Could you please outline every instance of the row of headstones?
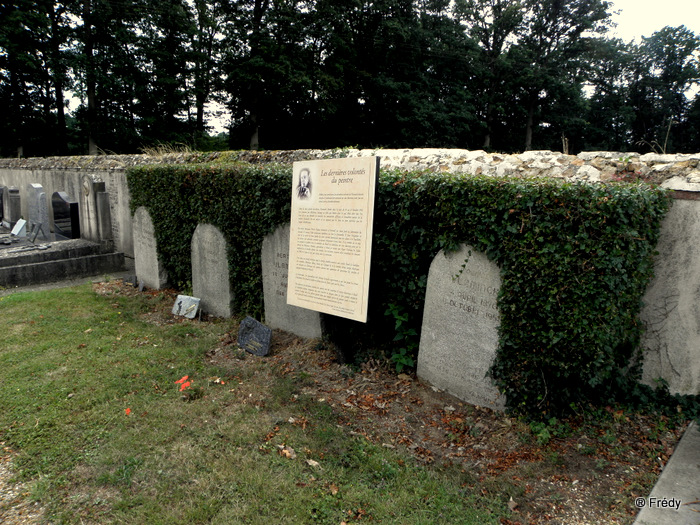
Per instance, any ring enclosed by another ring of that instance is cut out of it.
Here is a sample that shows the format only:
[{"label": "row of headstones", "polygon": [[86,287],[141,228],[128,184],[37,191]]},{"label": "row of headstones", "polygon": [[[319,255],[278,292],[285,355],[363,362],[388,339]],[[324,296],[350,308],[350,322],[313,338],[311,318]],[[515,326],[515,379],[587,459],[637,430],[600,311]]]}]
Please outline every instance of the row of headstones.
[{"label": "row of headstones", "polygon": [[[496,302],[500,286],[500,269],[483,254],[463,245],[461,250],[446,256],[441,251],[434,259],[429,274],[417,372],[421,378],[467,402],[502,410],[505,401],[487,375],[496,353],[500,320]],[[284,225],[263,240],[261,255],[265,316],[265,324],[271,328],[284,330],[302,337],[317,338],[322,336],[320,313],[291,305],[286,302],[289,253],[289,225]],[[221,317],[231,317],[232,293],[230,287],[226,239],[214,225],[198,224],[191,240],[192,294],[200,300],[200,307],[204,312]],[[167,284],[167,275],[158,259],[153,224],[147,210],[142,207],[136,210],[133,223],[134,229],[135,270],[139,282],[150,288],[160,289]],[[462,268],[466,258],[469,262]]]},{"label": "row of headstones", "polygon": [[[26,233],[34,232],[34,239],[46,240],[79,238],[80,234],[78,202],[74,201],[64,191],[53,192],[51,203],[53,212],[54,229],[52,233],[49,217],[49,210],[47,196],[41,184],[32,183],[27,186],[28,206],[28,218],[26,222]],[[2,186],[0,190],[0,217],[3,227],[11,230],[21,219],[21,200],[18,188]]]},{"label": "row of headstones", "polygon": [[[500,270],[485,254],[463,245],[459,251],[446,255],[441,251],[434,259],[429,272],[417,368],[419,377],[469,403],[501,410],[505,407],[505,399],[496,388],[487,374],[496,356],[500,319],[496,301],[501,285]],[[289,225],[284,225],[263,240],[261,255],[266,324],[304,337],[322,337],[320,313],[286,304],[289,252]]]}]

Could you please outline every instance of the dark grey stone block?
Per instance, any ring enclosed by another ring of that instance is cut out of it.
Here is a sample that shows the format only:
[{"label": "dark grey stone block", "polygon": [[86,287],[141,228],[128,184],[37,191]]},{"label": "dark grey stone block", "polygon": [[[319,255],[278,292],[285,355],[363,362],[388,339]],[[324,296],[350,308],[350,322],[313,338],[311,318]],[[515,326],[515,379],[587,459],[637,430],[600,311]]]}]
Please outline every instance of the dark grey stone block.
[{"label": "dark grey stone block", "polygon": [[247,316],[240,324],[238,338],[238,345],[248,352],[258,356],[264,356],[268,355],[269,351],[272,330],[251,317]]}]

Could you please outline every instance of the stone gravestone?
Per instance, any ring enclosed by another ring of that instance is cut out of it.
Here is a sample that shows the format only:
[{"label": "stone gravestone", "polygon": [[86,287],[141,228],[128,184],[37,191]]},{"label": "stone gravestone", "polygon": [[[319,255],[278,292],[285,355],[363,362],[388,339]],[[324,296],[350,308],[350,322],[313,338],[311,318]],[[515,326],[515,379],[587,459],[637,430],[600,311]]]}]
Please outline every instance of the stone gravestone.
[{"label": "stone gravestone", "polygon": [[167,283],[167,275],[158,256],[154,228],[149,212],[145,207],[138,207],[134,214],[133,222],[134,257],[135,271],[138,280],[141,285],[154,289],[163,289]]},{"label": "stone gravestone", "polygon": [[445,255],[442,251],[433,260],[429,272],[417,368],[417,373],[420,378],[468,403],[500,410],[504,409],[505,399],[498,391],[488,373],[495,358],[499,340],[498,333],[500,317],[497,307],[497,298],[501,285],[499,268],[482,253],[462,244],[459,251]]},{"label": "stone gravestone", "polygon": [[3,217],[4,213],[4,204],[3,206],[5,188],[4,186],[0,186],[0,224],[2,224]]},{"label": "stone gravestone", "polygon": [[288,223],[277,228],[275,232],[265,237],[263,241],[261,256],[265,313],[265,321],[272,329],[281,329],[302,337],[311,338],[318,338],[322,337],[320,314],[315,311],[287,304],[287,291],[289,252],[289,241],[290,227]]},{"label": "stone gravestone", "polygon": [[234,298],[231,290],[228,265],[227,243],[222,233],[214,226],[210,224],[199,224],[195,230],[191,243],[192,285],[193,295],[201,299],[201,307],[204,312],[220,317],[230,317],[232,310],[231,304]]},{"label": "stone gravestone", "polygon": [[54,224],[54,230],[57,237],[68,239],[80,238],[79,206],[77,201],[73,201],[65,192],[59,191],[52,194],[52,204]]},{"label": "stone gravestone", "polygon": [[111,216],[111,211],[109,201],[109,195],[106,191],[105,182],[97,180],[92,175],[84,175],[82,179],[79,202],[80,208],[80,228],[81,238],[97,242],[108,242],[112,239]]},{"label": "stone gravestone", "polygon": [[238,338],[238,345],[248,352],[258,356],[264,356],[268,355],[269,351],[271,336],[271,329],[251,317],[247,316],[240,324]]},{"label": "stone gravestone", "polygon": [[36,239],[50,241],[52,237],[50,229],[49,214],[47,198],[46,194],[41,184],[32,183],[27,185],[27,193],[28,217],[29,227],[33,238]]},{"label": "stone gravestone", "polygon": [[654,276],[645,292],[640,318],[646,327],[640,344],[644,350],[642,382],[655,387],[657,379],[664,377],[672,394],[700,395],[700,241],[700,201],[686,200],[675,200],[663,221],[656,251],[664,256],[657,256],[654,267]]},{"label": "stone gravestone", "polygon": [[21,216],[21,203],[19,189],[15,187],[4,187],[3,192],[3,226],[10,230]]}]

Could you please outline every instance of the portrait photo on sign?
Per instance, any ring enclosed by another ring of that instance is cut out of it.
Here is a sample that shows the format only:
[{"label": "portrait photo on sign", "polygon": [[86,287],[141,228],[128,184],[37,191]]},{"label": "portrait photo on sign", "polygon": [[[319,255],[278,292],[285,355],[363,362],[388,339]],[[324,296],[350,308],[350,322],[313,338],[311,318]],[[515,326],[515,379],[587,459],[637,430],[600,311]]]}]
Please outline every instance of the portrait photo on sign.
[{"label": "portrait photo on sign", "polygon": [[295,183],[294,190],[294,196],[298,201],[307,202],[312,201],[314,196],[314,175],[309,167],[303,167],[294,174],[294,179]]}]

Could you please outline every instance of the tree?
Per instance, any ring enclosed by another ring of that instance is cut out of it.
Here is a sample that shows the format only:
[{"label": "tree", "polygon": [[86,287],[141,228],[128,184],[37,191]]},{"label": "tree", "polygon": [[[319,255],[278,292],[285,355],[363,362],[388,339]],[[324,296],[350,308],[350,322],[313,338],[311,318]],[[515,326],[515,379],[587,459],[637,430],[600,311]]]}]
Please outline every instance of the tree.
[{"label": "tree", "polygon": [[[632,66],[632,76],[629,88],[629,99],[634,109],[634,117],[631,124],[631,140],[636,144],[643,145],[655,151],[665,153],[675,149],[676,134],[673,129],[685,121],[690,105],[686,92],[700,80],[700,65],[697,57],[700,52],[700,38],[683,26],[677,27],[666,27],[647,38],[643,38],[641,44],[633,49],[634,60]],[[678,137],[680,145],[683,139]]]},{"label": "tree", "polygon": [[[145,144],[161,142],[185,142],[189,138],[194,124],[190,116],[190,66],[196,59],[203,60],[201,55],[196,55],[191,45],[198,33],[193,13],[183,0],[160,0],[147,3],[136,29],[132,31],[136,39],[135,55],[139,61],[138,74],[149,75],[135,93],[134,117],[139,137]],[[201,76],[201,62],[199,68],[198,89],[201,104],[205,101],[206,87]]]},{"label": "tree", "polygon": [[0,101],[4,108],[0,121],[3,132],[2,149],[4,155],[41,155],[47,152],[43,145],[52,143],[52,131],[55,127],[52,118],[53,99],[51,95],[51,80],[49,71],[51,30],[50,22],[43,3],[27,0],[18,0],[4,3],[0,6]]},{"label": "tree", "polygon": [[526,0],[525,28],[517,47],[518,68],[521,72],[520,81],[523,91],[518,97],[526,112],[524,150],[532,149],[534,133],[540,122],[548,126],[547,133],[559,135],[562,130],[549,123],[550,115],[541,112],[543,108],[552,107],[552,96],[566,97],[556,103],[561,107],[570,104],[573,112],[577,111],[582,93],[571,89],[566,84],[580,86],[583,80],[583,70],[588,66],[585,59],[592,38],[595,34],[605,32],[609,23],[609,2],[601,0]]},{"label": "tree", "polygon": [[516,41],[516,36],[524,21],[524,7],[522,2],[507,0],[456,0],[455,5],[455,13],[461,23],[465,25],[467,34],[478,44],[478,50],[474,55],[476,63],[476,74],[471,88],[477,91],[476,96],[479,102],[480,112],[484,130],[483,149],[491,149],[498,120],[503,118],[507,94],[506,89],[510,84],[509,79],[515,75],[515,64],[508,58],[508,51]]},{"label": "tree", "polygon": [[587,73],[586,83],[590,90],[586,115],[585,138],[581,147],[591,150],[622,151],[633,150],[630,133],[630,127],[635,111],[629,100],[629,87],[631,80],[632,46],[618,39],[597,39],[591,41],[590,64]]},{"label": "tree", "polygon": [[198,136],[203,136],[206,130],[205,115],[205,107],[213,93],[221,90],[220,65],[220,33],[222,25],[221,5],[217,2],[208,2],[204,0],[194,0],[195,21],[196,29],[192,44],[193,77],[195,116],[195,129]]}]

